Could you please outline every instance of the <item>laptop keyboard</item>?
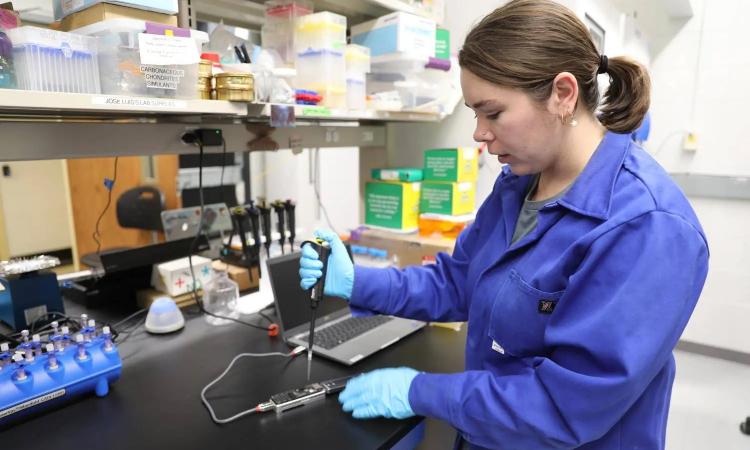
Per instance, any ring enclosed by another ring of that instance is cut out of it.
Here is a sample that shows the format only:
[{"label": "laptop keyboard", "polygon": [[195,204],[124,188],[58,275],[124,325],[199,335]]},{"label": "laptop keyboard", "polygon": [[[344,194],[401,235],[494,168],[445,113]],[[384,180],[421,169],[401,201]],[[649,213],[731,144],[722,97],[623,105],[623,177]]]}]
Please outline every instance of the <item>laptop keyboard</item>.
[{"label": "laptop keyboard", "polygon": [[[314,345],[327,349],[331,349],[364,333],[380,325],[393,320],[392,317],[377,315],[379,316],[359,317],[351,317],[322,329],[315,331]],[[301,340],[308,342],[309,336],[306,334]]]}]

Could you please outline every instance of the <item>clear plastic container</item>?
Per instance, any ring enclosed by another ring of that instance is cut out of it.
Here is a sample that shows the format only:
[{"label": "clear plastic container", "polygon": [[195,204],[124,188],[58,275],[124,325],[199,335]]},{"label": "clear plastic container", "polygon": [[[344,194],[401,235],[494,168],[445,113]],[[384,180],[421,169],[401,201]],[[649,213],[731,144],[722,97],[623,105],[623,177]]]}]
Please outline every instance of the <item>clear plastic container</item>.
[{"label": "clear plastic container", "polygon": [[365,75],[360,73],[347,73],[347,81],[346,79],[347,86],[346,90],[347,98],[347,107],[351,110],[363,110],[367,108],[366,85]]},{"label": "clear plastic container", "polygon": [[310,49],[331,49],[339,51],[343,51],[346,44],[346,37],[347,21],[346,17],[336,14],[328,12],[321,12],[303,16],[298,18],[295,23],[295,35],[294,39],[296,52],[301,52]]},{"label": "clear plastic container", "polygon": [[400,96],[404,109],[413,109],[435,101],[439,99],[441,94],[438,89],[438,85],[419,81],[398,81],[393,83]]},{"label": "clear plastic container", "polygon": [[100,93],[100,87],[97,44],[95,39],[81,35],[29,26],[24,26],[6,31],[13,45],[13,55],[16,84],[19,89],[54,92],[91,93]]},{"label": "clear plastic container", "polygon": [[333,108],[346,108],[347,103],[346,92],[346,81],[344,51],[327,49],[310,50],[297,54],[296,64],[297,74],[295,84],[296,89],[313,90],[323,97],[321,105]]},{"label": "clear plastic container", "polygon": [[13,47],[9,37],[5,33],[1,27],[0,30],[0,89],[16,88],[13,61]]},{"label": "clear plastic container", "polygon": [[295,21],[300,17],[312,14],[313,8],[311,2],[296,0],[273,0],[265,3],[266,7],[265,14],[265,23],[261,29],[261,37],[262,47],[267,49],[276,51],[286,66],[294,66],[295,50],[294,42],[295,34]]},{"label": "clear plastic container", "polygon": [[429,57],[424,55],[406,53],[403,52],[399,53],[393,53],[376,56],[371,59],[371,73],[415,73],[422,72],[429,61]]},{"label": "clear plastic container", "polygon": [[[165,65],[142,65],[138,34],[146,32],[146,22],[132,19],[113,19],[86,26],[75,31],[80,34],[99,38],[99,69],[102,93],[116,95],[147,96],[165,98],[193,99],[198,97],[199,56],[194,63]],[[200,55],[203,44],[208,42],[208,35],[202,31],[190,30],[190,34],[197,51],[196,56]]]},{"label": "clear plastic container", "polygon": [[[228,277],[227,271],[215,271],[211,280],[203,286],[203,307],[210,313],[231,318],[238,318],[239,314],[236,308],[239,295],[238,285]],[[217,317],[206,314],[205,317],[207,322],[212,325],[224,325],[232,322],[231,320]]]},{"label": "clear plastic container", "polygon": [[370,48],[354,44],[350,44],[346,46],[345,55],[347,73],[358,73],[362,74],[370,72],[370,63],[371,59],[370,54]]},{"label": "clear plastic container", "polygon": [[313,13],[313,6],[311,2],[302,0],[272,0],[265,2],[265,14],[266,24],[275,24],[293,22],[299,17]]}]

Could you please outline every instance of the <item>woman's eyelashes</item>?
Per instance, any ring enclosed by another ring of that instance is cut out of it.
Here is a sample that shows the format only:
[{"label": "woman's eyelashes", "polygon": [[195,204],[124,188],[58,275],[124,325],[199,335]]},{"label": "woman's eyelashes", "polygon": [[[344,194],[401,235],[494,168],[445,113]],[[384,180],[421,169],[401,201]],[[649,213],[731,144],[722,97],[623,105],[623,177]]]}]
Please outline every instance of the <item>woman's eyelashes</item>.
[{"label": "woman's eyelashes", "polygon": [[[485,118],[489,120],[496,120],[499,116],[501,112],[494,112],[496,113],[486,114],[485,113]],[[478,117],[478,115],[475,111],[474,118],[477,119]]]}]

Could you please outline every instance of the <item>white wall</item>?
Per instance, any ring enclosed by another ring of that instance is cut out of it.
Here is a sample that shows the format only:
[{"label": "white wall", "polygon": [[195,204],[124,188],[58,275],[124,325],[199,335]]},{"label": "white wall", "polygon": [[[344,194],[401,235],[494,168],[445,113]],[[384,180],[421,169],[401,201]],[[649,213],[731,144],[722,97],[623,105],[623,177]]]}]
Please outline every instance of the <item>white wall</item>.
[{"label": "white wall", "polygon": [[[750,176],[750,159],[745,138],[747,105],[750,101],[746,83],[750,76],[750,31],[747,20],[750,15],[750,2],[743,0],[692,0],[694,16],[672,34],[655,35],[652,40],[660,51],[653,56],[652,136],[647,147],[669,171],[722,175]],[[708,237],[711,254],[709,275],[702,297],[684,335],[684,340],[750,353],[750,299],[747,294],[750,283],[750,249],[747,225],[750,221],[750,202],[692,198],[692,202]],[[693,154],[682,150],[682,138],[686,130],[696,132],[698,139],[698,151]]]}]

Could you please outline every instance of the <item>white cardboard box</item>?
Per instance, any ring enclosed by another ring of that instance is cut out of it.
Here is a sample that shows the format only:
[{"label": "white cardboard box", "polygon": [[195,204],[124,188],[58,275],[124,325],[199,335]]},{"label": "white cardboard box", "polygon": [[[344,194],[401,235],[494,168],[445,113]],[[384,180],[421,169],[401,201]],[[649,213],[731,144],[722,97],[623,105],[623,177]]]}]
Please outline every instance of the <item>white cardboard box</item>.
[{"label": "white cardboard box", "polygon": [[426,57],[435,57],[436,21],[403,12],[395,12],[370,21],[356,25],[351,27],[351,39],[352,43],[370,48],[371,58],[384,54],[405,52]]},{"label": "white cardboard box", "polygon": [[[151,283],[155,289],[166,293],[172,296],[178,296],[192,291],[193,288],[188,257],[183,258],[155,265],[153,267]],[[211,260],[207,258],[198,256],[193,256],[192,261],[196,282],[196,289],[202,289],[203,285],[211,279],[212,275]]]}]

